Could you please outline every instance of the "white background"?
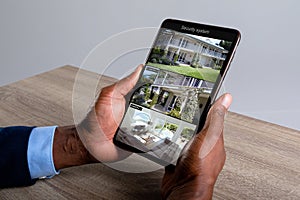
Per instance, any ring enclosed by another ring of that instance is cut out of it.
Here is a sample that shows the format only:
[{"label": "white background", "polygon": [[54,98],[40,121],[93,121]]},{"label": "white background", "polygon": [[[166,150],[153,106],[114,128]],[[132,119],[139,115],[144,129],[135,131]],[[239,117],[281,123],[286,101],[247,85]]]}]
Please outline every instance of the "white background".
[{"label": "white background", "polygon": [[[242,34],[242,40],[225,82],[226,91],[232,93],[234,97],[234,102],[231,108],[232,111],[300,130],[299,116],[300,112],[300,97],[297,79],[300,71],[299,61],[300,27],[300,1],[293,0],[275,1],[263,1],[259,0],[245,1],[230,0],[224,1],[211,0],[207,1],[200,0],[184,1],[166,0],[162,1],[154,0],[149,1],[133,0],[116,1],[86,0],[79,1],[71,0],[53,0],[49,1],[37,0],[18,1],[14,0],[0,0],[0,7],[0,86],[67,64],[80,66],[84,59],[95,46],[109,37],[120,32],[133,28],[150,27],[158,27],[163,19],[170,17],[238,28]],[[139,56],[130,56],[131,62],[136,65],[144,62],[145,53]],[[109,75],[118,77],[123,65]],[[147,34],[145,38],[152,41],[152,35]]]}]

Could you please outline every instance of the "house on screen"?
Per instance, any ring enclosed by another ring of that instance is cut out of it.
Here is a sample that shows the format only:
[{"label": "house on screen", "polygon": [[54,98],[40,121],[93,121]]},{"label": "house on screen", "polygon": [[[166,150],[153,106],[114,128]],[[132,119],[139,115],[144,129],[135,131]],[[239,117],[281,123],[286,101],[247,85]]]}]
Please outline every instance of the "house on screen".
[{"label": "house on screen", "polygon": [[[152,83],[146,88],[141,88],[134,96],[134,102],[141,105],[147,105],[153,109],[159,112],[166,113],[173,113],[176,109],[177,115],[172,116],[183,120],[192,123],[198,120],[198,117],[196,113],[200,114],[204,108],[203,106],[206,102],[209,95],[210,94],[214,84],[211,82],[164,70],[151,66],[147,65],[143,75],[143,77],[148,80],[144,80],[145,82]],[[145,92],[143,92],[147,90],[149,93],[147,99],[145,98],[146,96]]]},{"label": "house on screen", "polygon": [[159,37],[156,41],[155,46],[157,48],[164,49],[166,52],[166,57],[171,61],[175,63],[176,62],[180,64],[185,64],[193,66],[194,64],[204,67],[217,68],[218,66],[222,66],[228,52],[227,50],[215,43],[217,41],[212,39],[185,34],[170,30],[166,29],[163,29]]}]

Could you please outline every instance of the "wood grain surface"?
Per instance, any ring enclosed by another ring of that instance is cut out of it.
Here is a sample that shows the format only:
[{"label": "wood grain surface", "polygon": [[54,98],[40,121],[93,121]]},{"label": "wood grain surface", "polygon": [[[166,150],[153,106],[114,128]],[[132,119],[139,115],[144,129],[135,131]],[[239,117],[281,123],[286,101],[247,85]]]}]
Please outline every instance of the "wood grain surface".
[{"label": "wood grain surface", "polygon": [[[227,156],[227,160],[215,187],[213,199],[295,199],[300,200],[300,132],[273,124],[251,118],[235,113],[229,112],[226,117],[224,137]],[[104,86],[111,84],[117,80],[70,66],[65,66],[4,86],[0,88],[0,126],[25,125],[45,126],[50,125],[67,125],[72,124],[84,116],[92,102],[91,98]],[[157,170],[144,173],[132,173],[119,171],[103,164],[94,164],[85,166],[69,168],[61,171],[60,175],[50,179],[39,181],[31,187],[0,189],[0,199],[128,199],[133,200],[160,199],[160,182],[163,175],[163,169],[157,166]],[[137,170],[149,166],[149,161],[134,155],[128,167],[136,166]],[[77,89],[73,86],[77,85]]]}]

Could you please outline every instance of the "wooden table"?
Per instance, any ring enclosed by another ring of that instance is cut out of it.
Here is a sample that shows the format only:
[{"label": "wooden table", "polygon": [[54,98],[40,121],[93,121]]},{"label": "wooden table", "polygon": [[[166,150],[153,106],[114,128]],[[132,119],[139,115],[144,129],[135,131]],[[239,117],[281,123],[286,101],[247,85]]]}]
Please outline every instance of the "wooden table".
[{"label": "wooden table", "polygon": [[[300,199],[300,132],[294,130],[258,120],[230,112],[226,117],[225,128],[225,143],[227,155],[226,163],[215,186],[214,199]],[[0,189],[0,199],[111,199],[160,199],[159,193],[160,181],[163,175],[163,169],[146,173],[126,173],[112,169],[102,164],[89,165],[62,170],[61,174],[51,179],[38,181],[34,186],[21,188]],[[55,125],[66,125],[74,123],[72,109],[72,97],[74,82],[78,69],[71,66],[65,66],[4,86],[0,88],[0,126],[21,125],[34,125],[38,126]],[[99,75],[81,69],[81,75],[75,82],[88,90],[90,82],[98,79]],[[73,101],[78,105],[86,105],[86,98],[73,96]],[[101,87],[113,83],[114,79],[107,77],[103,77]],[[87,109],[83,106],[82,113]]]}]

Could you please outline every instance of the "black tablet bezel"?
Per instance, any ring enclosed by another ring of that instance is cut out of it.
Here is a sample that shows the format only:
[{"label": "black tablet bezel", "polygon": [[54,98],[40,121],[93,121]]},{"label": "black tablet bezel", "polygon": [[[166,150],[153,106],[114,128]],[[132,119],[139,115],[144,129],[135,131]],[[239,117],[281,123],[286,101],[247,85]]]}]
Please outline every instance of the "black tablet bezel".
[{"label": "black tablet bezel", "polygon": [[[232,41],[232,44],[222,67],[219,75],[216,81],[213,89],[206,104],[202,114],[200,118],[199,123],[197,130],[197,134],[203,128],[208,111],[214,101],[222,83],[232,60],[235,52],[240,40],[241,36],[240,32],[236,29],[217,26],[214,25],[202,24],[194,22],[185,21],[174,19],[167,19],[162,22],[160,28],[171,29],[175,31],[207,37],[223,40]],[[118,129],[115,135],[113,140],[116,145],[121,148],[125,150],[137,153],[142,153],[144,157],[146,157],[162,165],[169,165],[170,163],[153,156],[147,154],[147,152],[144,152],[134,147],[117,140],[116,138],[119,128]],[[124,115],[125,115],[127,110],[133,94],[137,87],[141,86],[136,85],[133,90],[128,93],[126,97],[126,107]],[[148,62],[151,51],[151,49],[146,59],[146,63]],[[152,49],[157,39],[157,35],[151,48]],[[139,78],[140,79],[144,71],[142,71]],[[119,123],[121,124],[123,120]]]}]

